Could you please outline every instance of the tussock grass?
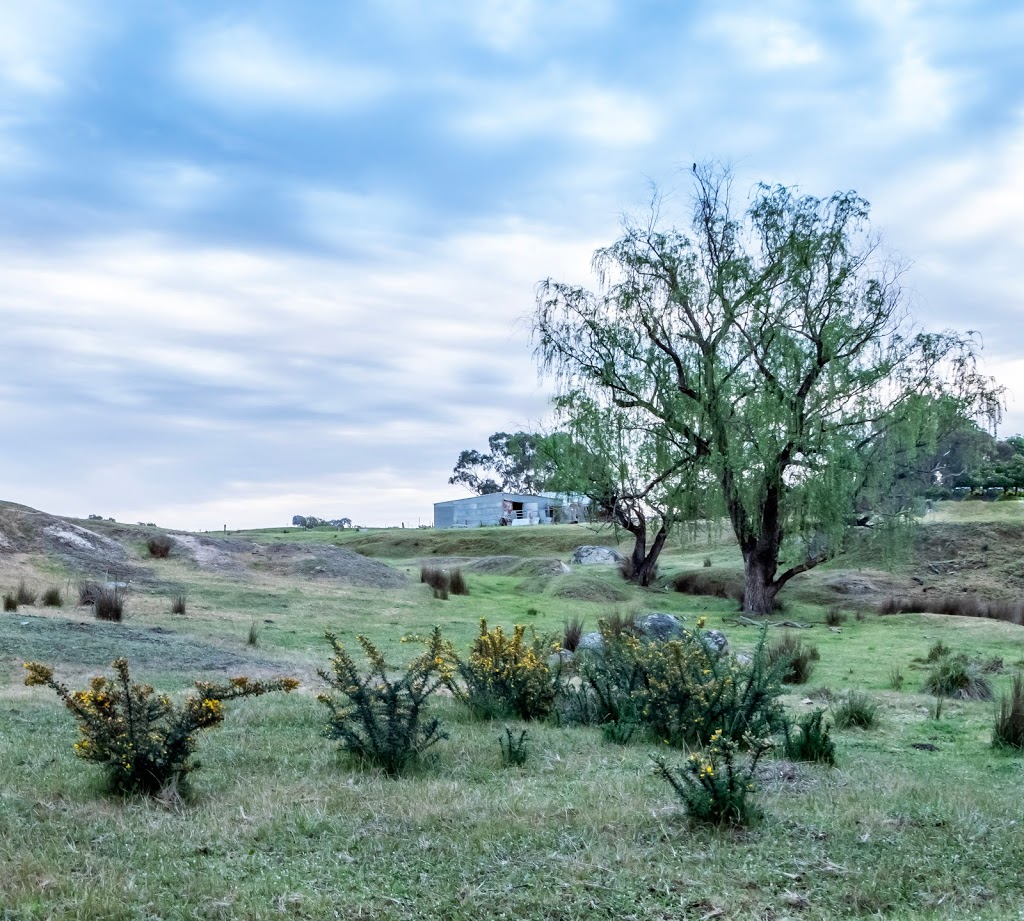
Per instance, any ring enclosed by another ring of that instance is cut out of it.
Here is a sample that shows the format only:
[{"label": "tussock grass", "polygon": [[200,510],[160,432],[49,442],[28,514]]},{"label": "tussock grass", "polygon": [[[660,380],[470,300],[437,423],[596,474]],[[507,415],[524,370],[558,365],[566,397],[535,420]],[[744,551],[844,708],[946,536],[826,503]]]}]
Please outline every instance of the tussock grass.
[{"label": "tussock grass", "polygon": [[879,613],[886,615],[909,613],[928,613],[964,617],[993,619],[1019,625],[1024,625],[1024,601],[988,600],[966,593],[943,595],[929,593],[920,595],[888,596],[879,607]]},{"label": "tussock grass", "polygon": [[148,539],[146,545],[151,557],[158,559],[164,559],[169,557],[173,545],[171,539],[165,536],[159,535]]},{"label": "tussock grass", "polygon": [[878,720],[879,704],[863,691],[849,691],[846,695],[833,705],[832,712],[834,722],[837,728],[853,728],[870,729],[876,727]]},{"label": "tussock grass", "polygon": [[20,580],[15,595],[18,605],[35,606],[38,595],[36,591],[29,588],[24,580]]},{"label": "tussock grass", "polygon": [[788,663],[782,677],[782,681],[787,684],[805,684],[810,680],[815,668],[815,664],[820,658],[820,654],[816,646],[810,644],[804,645],[802,638],[787,630],[781,638],[768,646],[767,653],[769,666],[774,667],[780,663]]},{"label": "tussock grass", "polygon": [[172,614],[179,615],[185,615],[187,611],[187,597],[183,594],[177,594],[172,600],[170,610]]},{"label": "tussock grass", "polygon": [[584,633],[584,619],[575,617],[570,620],[565,621],[562,637],[561,648],[571,652],[575,652]]},{"label": "tussock grass", "polygon": [[999,707],[996,714],[993,728],[992,743],[993,747],[1014,749],[1018,751],[1024,751],[1024,674],[1018,672],[1014,677],[1010,692],[1001,696]]},{"label": "tussock grass", "polygon": [[122,621],[124,614],[125,590],[119,587],[98,586],[98,590],[94,596],[93,605],[95,618],[99,620],[117,622]]},{"label": "tussock grass", "polygon": [[16,612],[18,609],[18,603],[16,595],[11,592],[6,592],[3,597],[3,608],[4,612]]},{"label": "tussock grass", "polygon": [[923,691],[936,696],[967,700],[989,701],[993,699],[992,685],[978,664],[968,659],[966,655],[946,655],[938,660],[924,682]]},{"label": "tussock grass", "polygon": [[744,594],[743,574],[733,572],[712,570],[708,571],[697,570],[681,573],[672,578],[670,584],[676,592],[691,595],[717,597],[741,602]]},{"label": "tussock grass", "polygon": [[59,587],[50,587],[44,591],[41,599],[43,606],[50,607],[63,607],[64,601],[63,595]]}]

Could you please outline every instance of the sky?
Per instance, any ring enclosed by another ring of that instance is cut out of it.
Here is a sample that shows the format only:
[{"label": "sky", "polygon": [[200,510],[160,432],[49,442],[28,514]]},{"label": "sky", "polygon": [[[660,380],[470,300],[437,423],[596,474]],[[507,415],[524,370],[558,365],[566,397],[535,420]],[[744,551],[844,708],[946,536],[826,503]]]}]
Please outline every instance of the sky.
[{"label": "sky", "polygon": [[738,188],[779,181],[820,197],[852,188],[872,202],[872,223],[910,267],[903,284],[913,316],[924,328],[975,330],[984,344],[984,367],[1010,391],[1001,436],[1024,430],[1024,6],[1015,0],[857,0],[827,4],[809,0],[467,0],[348,2],[3,0],[0,17],[0,498],[75,517],[93,514],[193,530],[287,525],[295,514],[348,518],[366,526],[428,524],[434,502],[469,494],[446,481],[462,448],[486,449],[488,434],[542,426],[553,384],[539,377],[529,338],[536,284],[546,277],[593,286],[590,255],[617,237],[623,215],[642,211],[656,186],[664,196],[663,214],[685,221],[686,170],[693,161],[729,162]]}]

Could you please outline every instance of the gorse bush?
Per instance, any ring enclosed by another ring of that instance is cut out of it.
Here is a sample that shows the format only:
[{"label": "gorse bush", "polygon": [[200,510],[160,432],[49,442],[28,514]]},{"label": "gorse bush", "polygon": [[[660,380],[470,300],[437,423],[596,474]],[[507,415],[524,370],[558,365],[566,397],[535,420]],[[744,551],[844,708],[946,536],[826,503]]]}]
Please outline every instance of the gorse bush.
[{"label": "gorse bush", "polygon": [[56,587],[50,587],[44,591],[41,600],[43,605],[47,607],[62,607],[64,603],[63,595],[60,589]]},{"label": "gorse bush", "polygon": [[478,635],[464,661],[449,643],[444,644],[447,667],[446,682],[453,695],[467,706],[476,717],[486,719],[504,716],[513,716],[526,720],[543,719],[554,709],[559,675],[548,665],[548,656],[559,646],[543,640],[532,631],[528,641],[526,626],[516,625],[511,634],[506,634],[500,625],[488,630],[486,619],[481,619]]},{"label": "gorse bush", "polygon": [[182,705],[176,707],[169,696],[155,693],[153,687],[131,681],[127,660],[120,658],[112,663],[117,676],[111,679],[99,675],[91,679],[88,690],[72,691],[54,678],[52,669],[37,662],[26,663],[26,685],[44,685],[53,689],[78,721],[81,738],[74,746],[75,754],[102,767],[112,791],[155,794],[169,787],[176,787],[196,766],[192,761],[198,731],[219,725],[224,719],[223,701],[260,695],[273,691],[290,691],[299,686],[294,678],[285,678],[264,682],[237,677],[224,684],[195,682],[196,694],[187,697]]},{"label": "gorse bush", "polygon": [[809,644],[805,646],[800,637],[787,632],[768,648],[768,660],[770,665],[781,664],[784,668],[781,680],[787,684],[805,684],[809,680],[820,657],[817,647]]},{"label": "gorse bush", "polygon": [[1000,704],[995,717],[992,740],[993,748],[1010,748],[1024,752],[1024,675],[1017,673],[1014,677],[1010,694],[1001,696]]},{"label": "gorse bush", "polygon": [[967,655],[945,655],[936,663],[924,682],[923,691],[939,697],[946,697],[964,700],[993,700],[993,694],[990,681],[982,672],[980,665],[968,659]]},{"label": "gorse bush", "polygon": [[147,540],[147,547],[151,557],[160,559],[169,557],[173,545],[169,537],[161,536],[152,537]]},{"label": "gorse bush", "polygon": [[[772,748],[771,739],[748,736],[741,740],[728,739],[720,730],[712,734],[706,747],[700,752],[692,754],[681,770],[674,771],[661,759],[655,759],[656,773],[668,783],[680,798],[691,818],[706,823],[744,825],[761,814],[751,800],[756,788],[756,767],[763,755]],[[747,755],[741,754],[741,747],[748,751]]]},{"label": "gorse bush", "polygon": [[783,733],[783,750],[785,757],[794,761],[823,763],[831,766],[835,766],[835,746],[830,736],[829,726],[824,720],[825,710],[819,709],[801,716],[794,724],[787,720],[784,724]]},{"label": "gorse bush", "polygon": [[436,718],[427,719],[425,712],[428,700],[442,685],[447,674],[446,645],[438,627],[426,641],[426,650],[407,665],[405,671],[397,679],[377,647],[363,635],[356,638],[367,659],[367,668],[361,669],[335,635],[328,633],[326,637],[334,652],[330,671],[319,670],[319,674],[331,689],[331,693],[319,694],[318,698],[331,712],[323,735],[338,741],[340,748],[355,759],[379,768],[391,777],[400,774],[414,765],[430,747],[447,737]]},{"label": "gorse bush", "polygon": [[603,649],[582,659],[578,673],[589,700],[587,713],[599,723],[634,723],[648,728],[657,737],[674,746],[706,743],[719,731],[732,741],[769,735],[781,727],[783,712],[778,702],[785,663],[769,664],[766,653],[764,632],[750,663],[743,666],[731,657],[719,655],[704,639],[700,629],[668,642],[648,642],[630,635],[612,636],[602,621]]}]

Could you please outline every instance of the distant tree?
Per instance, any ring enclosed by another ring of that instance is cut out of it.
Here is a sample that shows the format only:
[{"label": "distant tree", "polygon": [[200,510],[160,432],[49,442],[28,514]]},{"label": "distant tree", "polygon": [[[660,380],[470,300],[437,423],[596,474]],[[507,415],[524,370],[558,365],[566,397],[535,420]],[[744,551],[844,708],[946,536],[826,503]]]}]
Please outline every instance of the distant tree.
[{"label": "distant tree", "polygon": [[294,515],[291,522],[292,526],[300,527],[305,528],[307,521],[306,517],[301,515]]},{"label": "distant tree", "polygon": [[470,449],[461,452],[448,482],[453,485],[463,485],[480,495],[502,492],[531,495],[545,490],[554,468],[549,458],[538,450],[543,436],[534,433],[518,432],[514,434],[498,432],[488,438],[489,450],[486,454]]},{"label": "distant tree", "polygon": [[695,167],[692,218],[687,229],[663,228],[656,208],[647,223],[626,223],[620,240],[594,254],[598,291],[548,280],[539,286],[534,326],[540,364],[555,375],[563,408],[608,411],[631,436],[623,442],[649,453],[665,478],[657,485],[673,496],[699,496],[690,509],[722,510],[730,521],[745,563],[744,610],[769,614],[779,591],[792,579],[836,553],[853,517],[873,445],[899,427],[908,441],[923,424],[920,396],[957,400],[963,417],[998,417],[1002,390],[977,371],[975,342],[952,332],[924,334],[908,325],[901,301],[900,268],[882,253],[868,226],[868,204],[854,193],[839,192],[824,200],[798,194],[792,188],[759,186],[744,213],[733,207],[729,175],[714,166]]}]

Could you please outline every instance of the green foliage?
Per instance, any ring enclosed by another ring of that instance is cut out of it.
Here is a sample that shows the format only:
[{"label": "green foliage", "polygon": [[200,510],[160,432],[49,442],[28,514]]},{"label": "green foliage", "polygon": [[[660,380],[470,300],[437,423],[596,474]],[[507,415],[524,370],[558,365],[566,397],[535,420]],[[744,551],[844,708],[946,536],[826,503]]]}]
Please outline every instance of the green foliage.
[{"label": "green foliage", "polygon": [[990,681],[982,672],[980,665],[972,661],[965,654],[951,655],[947,654],[937,661],[925,681],[922,690],[935,696],[967,700],[993,700],[993,694]]},{"label": "green foliage", "polygon": [[1024,752],[1024,675],[1018,672],[1014,677],[1010,693],[1001,696],[999,708],[996,713],[993,729],[992,746],[998,748],[1009,748]]},{"label": "green foliage", "polygon": [[784,735],[783,744],[784,756],[794,761],[822,763],[831,766],[835,766],[835,745],[831,738],[829,725],[824,722],[825,710],[817,709],[800,717],[794,725],[788,719],[784,722],[783,731]]},{"label": "green foliage", "polygon": [[47,607],[62,607],[64,603],[64,599],[61,590],[57,587],[50,587],[45,590],[42,596],[42,604]]},{"label": "green foliage", "polygon": [[599,284],[596,291],[548,279],[538,287],[534,328],[540,365],[554,374],[560,390],[556,405],[571,435],[605,460],[608,468],[634,471],[612,481],[672,525],[683,518],[728,515],[746,565],[745,611],[770,614],[776,593],[793,577],[839,552],[861,499],[870,490],[881,496],[894,440],[902,447],[935,440],[929,426],[932,405],[951,406],[958,418],[998,418],[1003,390],[977,371],[975,340],[952,333],[920,333],[906,320],[897,279],[901,268],[881,255],[869,225],[869,203],[852,192],[839,192],[820,200],[784,186],[758,185],[744,214],[733,208],[728,171],[710,164],[695,165],[689,226],[664,226],[656,210],[646,222],[627,222],[619,239],[593,256]]},{"label": "green foliage", "polygon": [[[701,752],[691,754],[681,770],[673,771],[663,759],[655,759],[656,773],[670,785],[683,803],[690,817],[698,821],[714,824],[746,825],[761,814],[751,799],[756,789],[756,768],[760,759],[773,746],[770,739],[747,736],[741,740],[730,739],[720,731],[716,731]],[[741,754],[741,741],[748,754]]]},{"label": "green foliage", "polygon": [[332,693],[319,694],[318,698],[331,713],[323,735],[337,740],[341,749],[357,760],[379,768],[391,776],[399,775],[415,764],[429,748],[447,737],[436,717],[427,719],[425,711],[428,700],[441,687],[445,669],[446,648],[439,629],[435,628],[427,641],[425,651],[409,663],[402,674],[395,678],[383,655],[369,639],[361,635],[356,638],[366,657],[367,667],[362,671],[334,634],[327,633],[326,637],[334,652],[330,671],[319,670],[318,674],[330,687]]},{"label": "green foliage", "polygon": [[502,492],[517,494],[534,495],[546,489],[548,480],[554,475],[555,467],[547,453],[541,449],[543,438],[538,434],[522,432],[513,434],[498,432],[488,438],[489,454],[470,449],[461,452],[449,480],[452,485],[461,484],[481,495]]},{"label": "green foliage", "polygon": [[849,728],[853,727],[865,729],[873,728],[877,724],[879,708],[879,704],[864,692],[851,690],[832,706],[832,712],[834,723],[837,728]]},{"label": "green foliage", "polygon": [[505,727],[504,735],[499,737],[499,745],[501,750],[502,762],[506,767],[525,765],[529,757],[528,740],[527,730],[523,730],[516,736],[510,727]]},{"label": "green foliage", "polygon": [[647,642],[628,634],[614,635],[602,621],[603,649],[581,657],[579,675],[589,697],[588,714],[602,724],[642,725],[668,744],[679,746],[707,742],[718,731],[733,741],[769,735],[781,726],[782,711],[778,702],[785,663],[770,664],[766,653],[764,632],[749,665],[742,665],[729,656],[721,656],[703,641],[700,626],[680,639],[667,642]]},{"label": "green foliage", "polygon": [[781,682],[788,684],[805,684],[809,680],[820,657],[817,647],[809,644],[805,646],[801,638],[787,631],[779,640],[769,646],[767,654],[770,665],[780,665],[783,669]]},{"label": "green foliage", "polygon": [[264,682],[238,676],[226,684],[195,682],[197,693],[186,698],[182,705],[176,706],[168,695],[155,693],[153,687],[131,681],[127,659],[119,658],[112,663],[117,676],[111,679],[100,676],[92,678],[88,689],[73,692],[54,678],[52,669],[37,662],[26,662],[26,686],[43,685],[51,688],[76,718],[82,738],[74,745],[75,755],[102,766],[110,788],[117,792],[137,792],[152,795],[171,787],[176,788],[197,765],[191,761],[197,742],[196,733],[220,724],[224,718],[223,701],[259,695],[278,690],[288,692],[299,686],[293,677]]},{"label": "green foliage", "polygon": [[500,625],[488,630],[486,619],[481,618],[478,635],[471,648],[467,659],[463,660],[449,643],[444,646],[448,667],[446,681],[454,696],[468,707],[477,718],[488,719],[505,716],[514,716],[524,720],[543,719],[553,711],[557,692],[557,675],[548,664],[548,657],[558,650],[558,645],[545,642],[531,630],[531,638],[527,641],[525,626],[516,624],[511,635],[506,634]]}]

